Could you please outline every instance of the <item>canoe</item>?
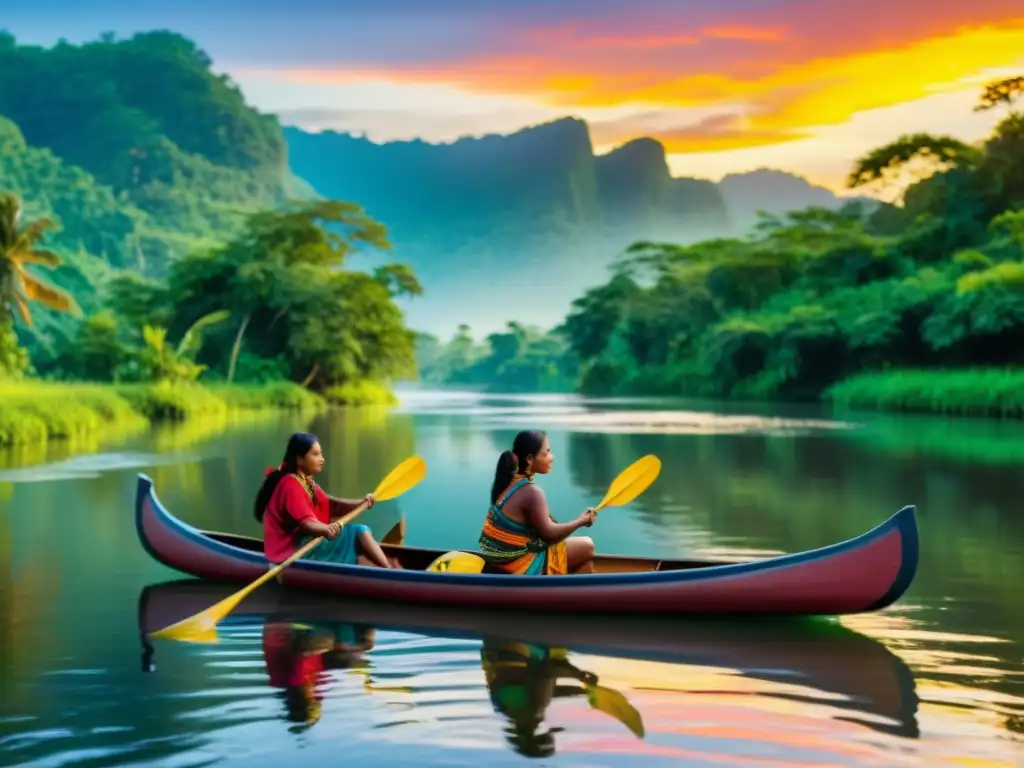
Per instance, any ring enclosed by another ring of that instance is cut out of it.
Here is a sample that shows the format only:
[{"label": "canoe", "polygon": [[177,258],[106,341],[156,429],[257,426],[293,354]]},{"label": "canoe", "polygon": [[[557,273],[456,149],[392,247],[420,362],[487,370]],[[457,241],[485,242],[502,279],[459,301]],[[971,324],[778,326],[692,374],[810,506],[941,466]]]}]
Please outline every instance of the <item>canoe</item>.
[{"label": "canoe", "polygon": [[[835,615],[869,612],[889,606],[905,593],[917,572],[919,545],[915,506],[905,506],[883,523],[858,537],[814,550],[742,562],[601,556],[595,560],[596,573],[559,577],[425,572],[428,565],[446,551],[384,543],[385,552],[399,560],[405,570],[298,560],[282,572],[281,581],[287,586],[323,593],[427,605],[526,610],[550,613],[648,614]],[[136,528],[141,544],[150,556],[171,568],[196,577],[239,584],[251,582],[268,570],[261,540],[234,534],[199,530],[179,520],[163,507],[148,476],[139,474],[136,498]]]},{"label": "canoe", "polygon": [[[777,618],[751,619],[636,616],[619,617],[568,615],[555,622],[550,617],[528,612],[421,606],[355,599],[327,601],[315,594],[295,591],[272,584],[247,596],[232,613],[228,623],[240,630],[266,623],[289,622],[308,625],[334,626],[338,624],[439,638],[514,641],[586,655],[728,669],[748,678],[786,684],[787,688],[771,695],[782,697],[808,695],[788,688],[790,684],[829,694],[829,705],[850,711],[843,717],[878,731],[913,738],[918,735],[917,711],[919,702],[911,669],[882,643],[831,620]],[[139,592],[138,625],[143,645],[143,667],[152,668],[156,651],[146,638],[148,633],[192,615],[228,596],[236,587],[191,578],[149,585]]]}]

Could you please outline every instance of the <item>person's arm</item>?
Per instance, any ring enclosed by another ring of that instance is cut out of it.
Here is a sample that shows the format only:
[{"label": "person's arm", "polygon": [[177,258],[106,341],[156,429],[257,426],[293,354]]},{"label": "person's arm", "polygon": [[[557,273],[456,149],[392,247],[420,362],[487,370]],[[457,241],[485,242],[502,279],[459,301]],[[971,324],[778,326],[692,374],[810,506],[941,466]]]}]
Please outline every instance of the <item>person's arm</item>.
[{"label": "person's arm", "polygon": [[344,499],[328,495],[329,505],[330,519],[334,521],[351,512],[365,502],[367,505],[367,509],[372,508],[375,500],[372,494],[368,494],[361,499]]},{"label": "person's arm", "polygon": [[339,534],[340,527],[337,523],[325,524],[313,517],[308,517],[298,522],[299,528],[310,535],[323,537],[332,540]]},{"label": "person's arm", "polygon": [[308,494],[294,478],[286,477],[280,481],[287,484],[282,492],[281,502],[281,508],[285,514],[294,520],[299,529],[312,536],[318,536],[333,540],[340,531],[340,526],[334,523],[326,524],[317,519]]},{"label": "person's arm", "polygon": [[548,544],[554,544],[563,540],[582,527],[589,526],[593,521],[593,513],[589,510],[585,512],[575,520],[564,523],[556,523],[551,518],[543,491],[538,487],[531,485],[521,490],[520,494],[527,494],[523,509],[530,523],[537,531],[539,536]]}]

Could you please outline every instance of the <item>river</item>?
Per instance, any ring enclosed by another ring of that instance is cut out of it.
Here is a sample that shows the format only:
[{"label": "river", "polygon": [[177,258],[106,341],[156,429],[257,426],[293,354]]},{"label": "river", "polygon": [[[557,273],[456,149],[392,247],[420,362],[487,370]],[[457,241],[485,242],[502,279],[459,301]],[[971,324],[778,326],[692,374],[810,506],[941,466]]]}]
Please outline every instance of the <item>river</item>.
[{"label": "river", "polygon": [[[334,765],[356,759],[367,765],[520,765],[535,756],[554,766],[1024,766],[1024,554],[1024,442],[1015,423],[828,413],[816,408],[637,400],[593,401],[561,396],[505,397],[412,391],[397,409],[338,412],[307,421],[265,421],[207,435],[200,424],[133,437],[84,456],[12,454],[0,462],[0,765],[65,766]],[[474,548],[497,455],[527,425],[547,429],[556,459],[544,487],[554,514],[564,520],[599,500],[618,471],[646,452],[661,456],[664,471],[650,491],[628,507],[605,510],[590,532],[601,552],[657,556],[753,557],[817,547],[860,534],[907,504],[917,504],[923,554],[916,580],[902,601],[877,614],[776,624],[694,621],[670,631],[618,623],[540,622],[551,643],[516,644],[492,629],[486,636],[445,627],[457,618],[341,600],[332,606],[294,597],[302,622],[246,610],[226,620],[216,646],[157,641],[149,655],[140,643],[140,614],[196,599],[192,583],[146,556],[135,535],[132,505],[137,472],[149,474],[163,503],[176,515],[197,527],[259,535],[250,504],[265,467],[278,462],[289,432],[307,428],[319,434],[328,460],[321,483],[333,494],[355,496],[369,491],[398,461],[416,452],[429,464],[428,478],[404,497],[378,505],[362,517],[380,537],[404,515],[409,545]],[[616,643],[640,649],[632,653],[601,652]],[[606,698],[585,694],[596,683]]]}]

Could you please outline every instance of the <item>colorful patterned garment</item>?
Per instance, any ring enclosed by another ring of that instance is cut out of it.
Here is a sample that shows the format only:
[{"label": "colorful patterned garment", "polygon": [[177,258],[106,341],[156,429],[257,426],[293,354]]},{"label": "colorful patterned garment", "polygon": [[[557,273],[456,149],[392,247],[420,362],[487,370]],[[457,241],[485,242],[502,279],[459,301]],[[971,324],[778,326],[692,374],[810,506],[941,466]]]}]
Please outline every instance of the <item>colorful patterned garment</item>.
[{"label": "colorful patterned garment", "polygon": [[520,489],[533,481],[529,478],[522,478],[512,486],[506,494],[490,507],[479,540],[479,553],[489,565],[507,573],[519,575],[567,575],[567,556],[565,539],[552,546],[541,539],[534,528],[512,520],[502,513],[503,505]]}]

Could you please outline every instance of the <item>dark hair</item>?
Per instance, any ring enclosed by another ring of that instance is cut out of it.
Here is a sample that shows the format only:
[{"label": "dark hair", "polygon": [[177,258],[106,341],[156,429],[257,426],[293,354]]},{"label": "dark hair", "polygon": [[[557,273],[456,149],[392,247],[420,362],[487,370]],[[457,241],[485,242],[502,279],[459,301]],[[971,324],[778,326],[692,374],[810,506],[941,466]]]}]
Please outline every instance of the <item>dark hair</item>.
[{"label": "dark hair", "polygon": [[281,466],[268,472],[257,494],[254,506],[254,514],[257,521],[262,523],[266,507],[278,485],[285,476],[296,472],[298,459],[308,454],[315,444],[319,442],[315,435],[308,433],[294,433],[288,441]]},{"label": "dark hair", "polygon": [[527,464],[527,457],[536,455],[540,450],[546,437],[546,433],[539,430],[525,430],[518,433],[513,442],[512,450],[506,450],[499,457],[496,468],[494,480],[491,491],[491,504],[495,503],[501,494],[511,482],[515,473],[524,471]]}]

